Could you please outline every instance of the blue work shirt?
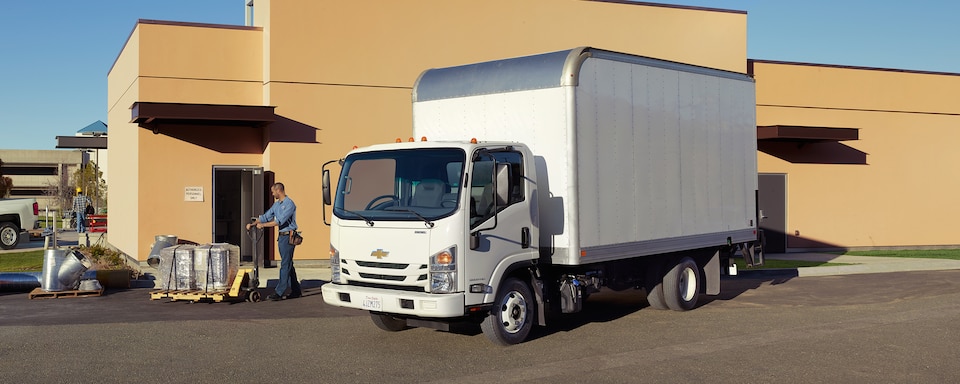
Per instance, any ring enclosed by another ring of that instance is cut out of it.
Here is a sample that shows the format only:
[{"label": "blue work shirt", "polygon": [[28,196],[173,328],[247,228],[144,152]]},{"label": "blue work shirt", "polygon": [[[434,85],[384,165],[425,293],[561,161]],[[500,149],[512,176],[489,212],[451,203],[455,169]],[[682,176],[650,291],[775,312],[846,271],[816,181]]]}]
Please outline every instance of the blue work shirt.
[{"label": "blue work shirt", "polygon": [[258,218],[261,223],[271,222],[276,218],[280,232],[293,231],[298,229],[296,222],[296,206],[292,199],[287,195],[283,200],[276,201],[271,207],[271,208]]}]

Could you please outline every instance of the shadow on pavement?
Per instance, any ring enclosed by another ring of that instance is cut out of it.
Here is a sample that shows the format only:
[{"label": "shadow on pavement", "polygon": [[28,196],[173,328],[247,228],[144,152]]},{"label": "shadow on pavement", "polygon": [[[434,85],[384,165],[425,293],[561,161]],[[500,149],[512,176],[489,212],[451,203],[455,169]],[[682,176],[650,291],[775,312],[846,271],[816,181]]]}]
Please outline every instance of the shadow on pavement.
[{"label": "shadow on pavement", "polygon": [[[601,323],[614,321],[642,310],[653,311],[646,299],[646,292],[642,289],[630,289],[619,292],[605,289],[600,292],[592,295],[585,301],[582,312],[571,314],[547,314],[547,327],[536,327],[532,330],[529,341],[556,333],[567,332],[591,323]],[[721,293],[715,296],[701,295],[697,307],[708,306],[711,302],[732,300],[746,292],[757,289],[764,285],[776,285],[783,284],[798,276],[797,269],[778,269],[774,270],[759,270],[741,271],[739,276],[723,276],[721,282]],[[450,332],[470,336],[479,335],[481,331],[478,322],[464,322],[451,325]]]}]

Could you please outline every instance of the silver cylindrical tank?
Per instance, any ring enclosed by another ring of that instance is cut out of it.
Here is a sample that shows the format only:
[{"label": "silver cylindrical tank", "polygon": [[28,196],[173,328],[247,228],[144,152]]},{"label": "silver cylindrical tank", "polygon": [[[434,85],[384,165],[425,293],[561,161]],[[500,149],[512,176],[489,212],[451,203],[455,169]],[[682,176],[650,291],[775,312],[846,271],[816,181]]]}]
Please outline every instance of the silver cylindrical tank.
[{"label": "silver cylindrical tank", "polygon": [[197,289],[194,271],[194,257],[193,253],[195,246],[191,245],[181,245],[176,248],[173,266],[176,284],[175,289],[184,290]]},{"label": "silver cylindrical tank", "polygon": [[61,291],[65,289],[58,279],[58,275],[60,266],[63,262],[69,250],[65,249],[46,249],[44,254],[41,278],[41,288],[45,291]]}]

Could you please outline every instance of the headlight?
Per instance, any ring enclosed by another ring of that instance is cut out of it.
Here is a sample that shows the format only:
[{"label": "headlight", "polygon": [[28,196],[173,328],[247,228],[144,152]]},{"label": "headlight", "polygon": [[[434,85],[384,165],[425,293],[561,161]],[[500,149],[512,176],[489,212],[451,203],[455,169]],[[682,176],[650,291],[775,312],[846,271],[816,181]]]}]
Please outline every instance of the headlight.
[{"label": "headlight", "polygon": [[457,291],[456,254],[456,247],[454,246],[436,253],[430,257],[430,271],[431,293],[451,293]]},{"label": "headlight", "polygon": [[336,283],[341,283],[341,270],[340,263],[339,252],[331,243],[330,248],[330,259],[329,259],[331,271],[331,282]]}]

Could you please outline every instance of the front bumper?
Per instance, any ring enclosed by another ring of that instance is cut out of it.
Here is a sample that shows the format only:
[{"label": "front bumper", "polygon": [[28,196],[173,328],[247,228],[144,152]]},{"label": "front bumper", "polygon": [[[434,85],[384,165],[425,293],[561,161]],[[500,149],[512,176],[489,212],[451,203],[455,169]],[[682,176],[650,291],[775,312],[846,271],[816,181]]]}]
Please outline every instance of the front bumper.
[{"label": "front bumper", "polygon": [[407,315],[430,318],[447,318],[464,316],[464,297],[463,293],[443,294],[436,294],[400,291],[328,283],[321,287],[323,299],[328,304],[336,306],[393,314]]}]

